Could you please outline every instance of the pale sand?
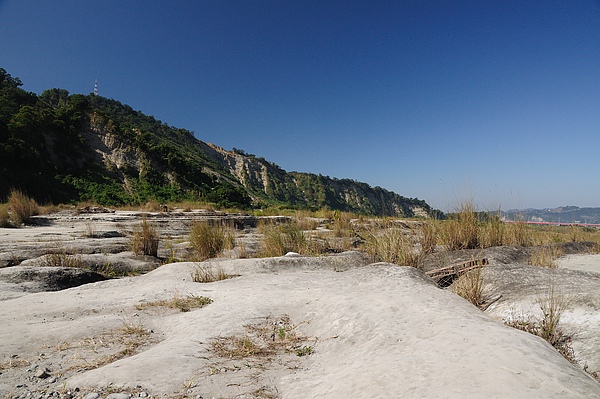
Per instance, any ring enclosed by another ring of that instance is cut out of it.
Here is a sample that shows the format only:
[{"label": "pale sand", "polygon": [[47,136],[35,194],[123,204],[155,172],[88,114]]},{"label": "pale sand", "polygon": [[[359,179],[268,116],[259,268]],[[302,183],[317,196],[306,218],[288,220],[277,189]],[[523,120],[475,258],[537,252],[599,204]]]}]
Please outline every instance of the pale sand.
[{"label": "pale sand", "polygon": [[573,255],[567,255],[557,260],[558,267],[566,268],[574,270],[579,270],[589,272],[593,272],[600,273],[600,254],[593,254],[585,255],[575,254]]},{"label": "pale sand", "polygon": [[[0,359],[16,354],[34,363],[39,352],[51,357],[58,342],[79,340],[123,325],[123,321],[137,318],[163,340],[141,353],[92,370],[68,374],[68,380],[56,382],[69,388],[91,386],[141,386],[153,394],[171,394],[189,389],[190,397],[242,397],[267,385],[282,398],[600,398],[600,384],[562,357],[541,338],[503,326],[451,292],[440,289],[417,269],[386,264],[371,265],[338,272],[343,266],[343,258],[332,257],[332,268],[315,268],[309,258],[297,258],[294,267],[279,267],[277,262],[247,259],[220,261],[225,271],[242,274],[237,278],[206,284],[193,283],[190,278],[192,263],[177,263],[163,266],[144,276],[101,282],[57,292],[32,294],[3,302],[0,311]],[[311,356],[275,359],[271,362],[235,362],[227,369],[227,360],[218,360],[210,351],[210,342],[217,336],[244,335],[244,325],[261,322],[268,316],[276,318],[287,314],[315,352]],[[133,307],[140,302],[171,298],[175,294],[209,296],[215,303],[187,313],[138,311]],[[4,377],[15,374],[8,372],[0,377],[0,391],[8,392],[16,381]],[[50,368],[70,362],[57,356]]]}]

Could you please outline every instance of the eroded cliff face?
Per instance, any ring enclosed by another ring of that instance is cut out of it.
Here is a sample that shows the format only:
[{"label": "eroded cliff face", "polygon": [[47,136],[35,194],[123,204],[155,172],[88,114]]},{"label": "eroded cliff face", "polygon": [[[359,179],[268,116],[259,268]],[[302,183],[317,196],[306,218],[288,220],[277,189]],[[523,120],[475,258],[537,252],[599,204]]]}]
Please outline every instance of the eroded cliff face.
[{"label": "eroded cliff face", "polygon": [[431,209],[424,201],[406,198],[379,187],[374,188],[366,184],[347,179],[334,179],[324,176],[307,173],[293,172],[288,173],[277,166],[263,159],[226,150],[213,144],[200,142],[204,150],[212,159],[226,167],[230,174],[234,176],[240,184],[244,186],[255,201],[263,195],[267,198],[313,208],[330,207],[328,208],[371,214],[397,216],[412,216],[429,217]]},{"label": "eroded cliff face", "polygon": [[202,142],[202,145],[211,158],[224,165],[233,176],[246,188],[252,190],[259,190],[268,195],[269,191],[270,181],[268,167],[258,159],[246,156],[230,151],[228,151],[219,146],[209,143]]},{"label": "eroded cliff face", "polygon": [[143,158],[143,153],[131,146],[125,143],[115,132],[112,121],[92,113],[90,117],[89,129],[87,129],[83,132],[83,136],[97,155],[97,160],[103,163],[107,170],[112,172],[121,171],[127,168],[132,168],[138,172],[142,170]]}]

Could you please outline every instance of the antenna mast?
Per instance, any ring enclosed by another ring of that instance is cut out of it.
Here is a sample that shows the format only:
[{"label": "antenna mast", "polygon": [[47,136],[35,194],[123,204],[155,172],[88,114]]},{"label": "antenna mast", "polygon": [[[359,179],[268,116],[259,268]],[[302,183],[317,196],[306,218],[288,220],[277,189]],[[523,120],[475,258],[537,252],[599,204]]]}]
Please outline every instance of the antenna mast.
[{"label": "antenna mast", "polygon": [[96,78],[94,86],[94,95],[97,96],[98,94],[98,81]]}]

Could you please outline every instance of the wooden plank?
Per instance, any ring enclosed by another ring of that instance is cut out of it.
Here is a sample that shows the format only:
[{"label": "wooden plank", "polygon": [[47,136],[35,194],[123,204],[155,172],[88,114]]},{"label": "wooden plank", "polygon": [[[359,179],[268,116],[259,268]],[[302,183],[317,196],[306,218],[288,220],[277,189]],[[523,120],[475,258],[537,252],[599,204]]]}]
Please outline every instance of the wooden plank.
[{"label": "wooden plank", "polygon": [[479,259],[474,259],[467,261],[457,263],[441,268],[426,272],[426,274],[435,280],[438,280],[450,276],[458,276],[466,272],[490,264],[486,257]]}]

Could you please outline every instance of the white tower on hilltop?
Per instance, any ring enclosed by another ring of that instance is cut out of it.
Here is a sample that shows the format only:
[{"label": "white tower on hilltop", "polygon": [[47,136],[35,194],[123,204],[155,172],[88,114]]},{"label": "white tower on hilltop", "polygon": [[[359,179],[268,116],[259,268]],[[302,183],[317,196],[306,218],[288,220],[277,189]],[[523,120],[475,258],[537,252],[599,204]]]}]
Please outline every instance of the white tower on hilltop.
[{"label": "white tower on hilltop", "polygon": [[96,78],[94,86],[94,95],[97,96],[98,94],[98,82]]}]

